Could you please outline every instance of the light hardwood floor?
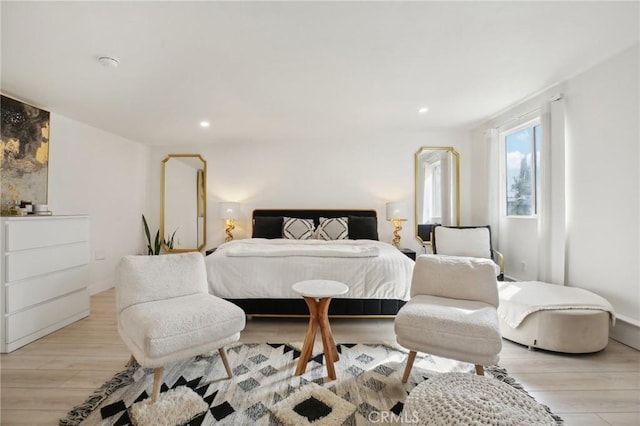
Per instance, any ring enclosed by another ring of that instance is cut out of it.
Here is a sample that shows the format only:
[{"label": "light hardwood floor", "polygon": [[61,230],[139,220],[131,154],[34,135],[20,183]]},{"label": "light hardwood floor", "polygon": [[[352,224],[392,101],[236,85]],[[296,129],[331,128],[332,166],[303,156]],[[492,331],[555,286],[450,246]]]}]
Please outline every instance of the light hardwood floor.
[{"label": "light hardwood floor", "polygon": [[[91,316],[15,351],[1,356],[0,425],[55,425],[74,405],[83,401],[92,391],[124,368],[129,356],[116,331],[114,292],[110,290],[91,297]],[[553,411],[563,417],[566,425],[640,425],[640,352],[614,341],[601,353],[581,355],[567,355],[541,351],[528,351],[525,347],[505,341],[499,363],[539,401],[550,406]],[[393,320],[333,319],[331,323],[336,342],[360,342],[373,343],[394,341]],[[300,320],[250,319],[240,339],[244,342],[275,342],[302,341],[306,330],[306,320]]]}]

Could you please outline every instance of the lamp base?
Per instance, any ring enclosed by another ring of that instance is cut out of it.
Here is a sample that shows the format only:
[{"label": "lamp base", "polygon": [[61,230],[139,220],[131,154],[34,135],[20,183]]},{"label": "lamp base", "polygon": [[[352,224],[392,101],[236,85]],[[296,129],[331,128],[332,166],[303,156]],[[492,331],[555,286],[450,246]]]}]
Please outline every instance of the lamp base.
[{"label": "lamp base", "polygon": [[226,235],[225,242],[228,242],[233,240],[232,230],[235,229],[235,226],[232,219],[227,219],[226,222],[226,227],[225,231]]},{"label": "lamp base", "polygon": [[400,223],[404,220],[398,219],[393,219],[392,222],[394,226],[394,230],[393,233],[394,237],[392,241],[392,245],[397,248],[399,249],[400,248],[400,244],[401,238],[399,234],[399,232],[403,229]]}]

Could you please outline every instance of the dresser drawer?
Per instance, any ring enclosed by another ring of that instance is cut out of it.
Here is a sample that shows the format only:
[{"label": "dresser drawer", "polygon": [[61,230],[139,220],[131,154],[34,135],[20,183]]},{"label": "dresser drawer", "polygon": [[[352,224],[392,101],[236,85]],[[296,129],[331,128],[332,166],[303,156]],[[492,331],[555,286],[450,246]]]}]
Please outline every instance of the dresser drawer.
[{"label": "dresser drawer", "polygon": [[89,261],[89,242],[83,242],[59,246],[42,248],[38,249],[18,251],[6,254],[5,261],[5,283],[26,279],[87,264]]},{"label": "dresser drawer", "polygon": [[89,296],[85,289],[65,296],[7,316],[6,321],[6,343],[11,343],[23,337],[30,335],[81,312],[89,310]]},{"label": "dresser drawer", "polygon": [[5,307],[7,313],[12,313],[19,310],[87,287],[88,281],[88,267],[84,266],[78,267],[50,274],[15,282],[6,288]]},{"label": "dresser drawer", "polygon": [[27,249],[60,245],[85,241],[89,241],[89,231],[90,229],[88,217],[65,217],[61,218],[45,218],[36,219],[26,218],[26,219],[7,222],[5,226],[5,250],[8,252]]}]

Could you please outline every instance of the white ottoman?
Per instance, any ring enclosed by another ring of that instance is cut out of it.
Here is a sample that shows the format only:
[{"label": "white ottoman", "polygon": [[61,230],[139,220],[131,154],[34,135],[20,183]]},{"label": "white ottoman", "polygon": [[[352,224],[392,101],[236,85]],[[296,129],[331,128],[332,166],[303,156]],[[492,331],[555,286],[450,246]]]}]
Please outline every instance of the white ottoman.
[{"label": "white ottoman", "polygon": [[535,281],[528,282],[507,282],[499,283],[499,300],[498,315],[502,337],[527,346],[531,349],[536,348],[565,353],[587,353],[599,351],[605,348],[608,342],[609,326],[615,321],[615,315],[612,307],[607,300],[587,290]]}]

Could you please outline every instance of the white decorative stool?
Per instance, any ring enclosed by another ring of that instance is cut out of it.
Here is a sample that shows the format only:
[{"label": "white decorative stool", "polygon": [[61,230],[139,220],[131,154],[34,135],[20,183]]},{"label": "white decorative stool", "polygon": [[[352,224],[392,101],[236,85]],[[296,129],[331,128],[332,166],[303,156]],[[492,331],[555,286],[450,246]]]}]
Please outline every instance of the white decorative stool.
[{"label": "white decorative stool", "polygon": [[328,318],[328,309],[332,297],[347,293],[350,288],[346,285],[337,281],[323,280],[308,280],[294,283],[291,289],[302,296],[309,307],[310,315],[308,327],[300,357],[297,366],[295,374],[297,376],[302,374],[306,371],[306,367],[312,354],[316,334],[318,326],[321,332],[327,372],[330,379],[335,380],[336,375],[333,363],[339,360],[339,359]]},{"label": "white decorative stool", "polygon": [[415,425],[488,425],[503,426],[532,425],[557,425],[556,421],[541,405],[528,395],[497,379],[465,373],[444,373],[421,383],[412,390],[405,401],[402,413],[403,423]]}]

